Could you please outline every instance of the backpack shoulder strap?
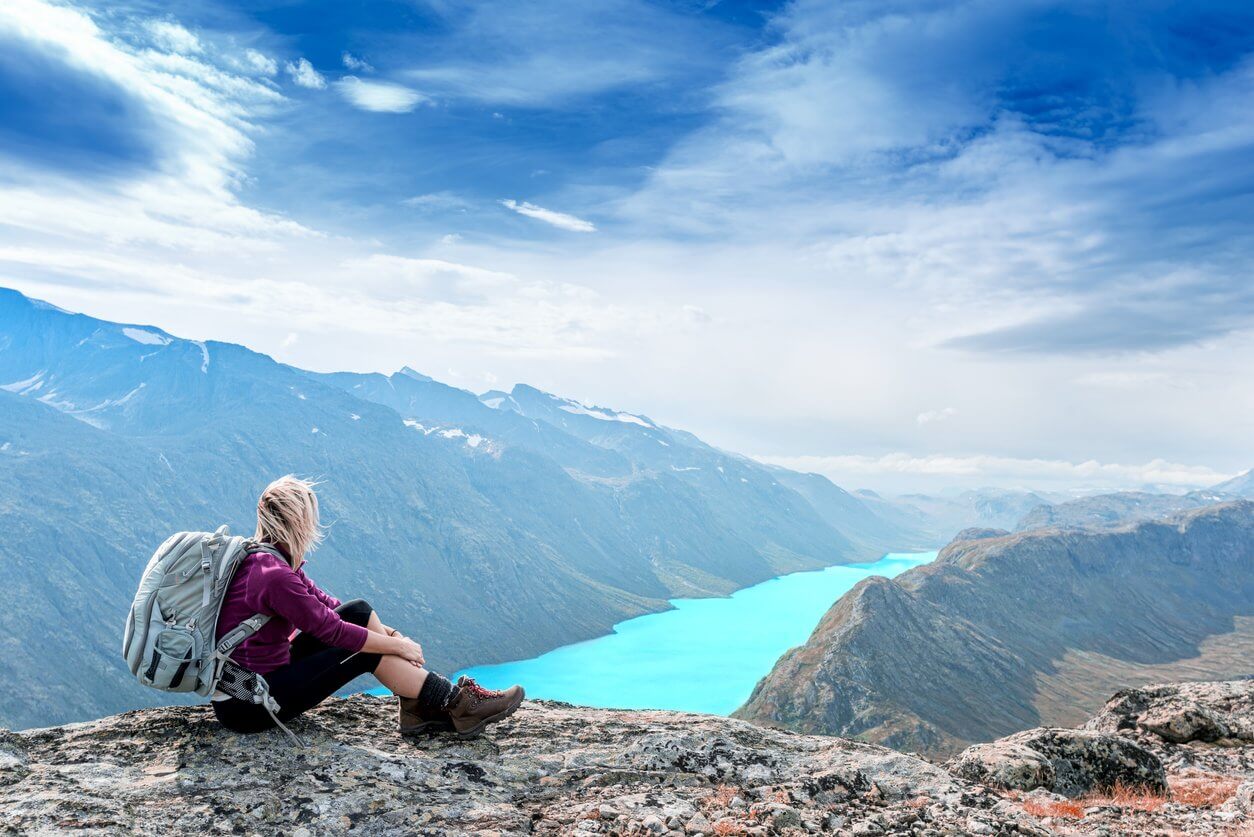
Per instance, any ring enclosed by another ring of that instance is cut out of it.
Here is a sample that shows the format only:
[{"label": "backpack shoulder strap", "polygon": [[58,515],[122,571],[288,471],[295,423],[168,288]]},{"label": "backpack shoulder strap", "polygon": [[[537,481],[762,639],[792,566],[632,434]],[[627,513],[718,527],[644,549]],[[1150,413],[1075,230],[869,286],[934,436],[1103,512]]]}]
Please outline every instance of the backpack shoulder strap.
[{"label": "backpack shoulder strap", "polygon": [[216,647],[217,654],[228,658],[234,650],[247,639],[259,631],[270,619],[269,614],[257,613],[244,620],[234,628],[226,633]]}]

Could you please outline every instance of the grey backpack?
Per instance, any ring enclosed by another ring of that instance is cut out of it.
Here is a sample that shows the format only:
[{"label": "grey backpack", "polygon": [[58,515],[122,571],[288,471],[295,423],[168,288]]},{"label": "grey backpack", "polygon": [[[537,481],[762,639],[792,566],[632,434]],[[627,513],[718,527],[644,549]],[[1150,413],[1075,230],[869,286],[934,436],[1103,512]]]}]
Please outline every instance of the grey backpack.
[{"label": "grey backpack", "polygon": [[277,552],[272,546],[230,534],[225,524],[212,533],[183,532],[173,535],[158,548],[146,566],[125,625],[122,651],[130,670],[143,685],[169,692],[194,692],[206,698],[219,692],[264,706],[279,727],[300,742],[274,715],[279,709],[263,677],[234,663],[230,658],[235,649],[269,621],[269,615],[257,613],[242,622],[219,641],[215,641],[219,615],[228,586],[240,562],[248,555],[260,551]]}]

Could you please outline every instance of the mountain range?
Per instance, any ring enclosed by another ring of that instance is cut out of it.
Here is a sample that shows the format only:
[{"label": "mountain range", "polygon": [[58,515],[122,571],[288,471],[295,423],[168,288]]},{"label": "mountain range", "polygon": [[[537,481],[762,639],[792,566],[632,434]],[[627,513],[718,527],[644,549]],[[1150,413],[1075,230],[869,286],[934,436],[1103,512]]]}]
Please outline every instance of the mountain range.
[{"label": "mountain range", "polygon": [[1254,502],[1235,499],[1157,519],[1083,528],[1046,527],[1015,533],[985,529],[964,531],[931,562],[890,579],[874,577],[859,583],[832,606],[805,644],[786,653],[735,715],[804,732],[859,737],[901,749],[942,754],[1034,726],[1074,725],[1095,709],[1113,688],[1169,679],[1230,678],[1254,674]]},{"label": "mountain range", "polygon": [[923,539],[820,477],[793,474],[726,452],[644,416],[564,399],[524,385],[478,397],[405,368],[396,374],[310,373],[233,344],[181,339],[151,326],[107,322],[0,289],[0,619],[0,678],[24,686],[0,699],[0,724],[17,727],[82,719],[167,699],[136,684],[117,658],[122,621],[148,554],[172,531],[212,529],[225,521],[236,533],[251,533],[255,497],[268,481],[287,472],[318,478],[329,539],[308,565],[311,576],[342,598],[365,597],[390,621],[420,639],[437,670],[528,657],[556,646],[606,633],[619,620],[669,607],[668,598],[721,595],[783,573],[863,560]]}]

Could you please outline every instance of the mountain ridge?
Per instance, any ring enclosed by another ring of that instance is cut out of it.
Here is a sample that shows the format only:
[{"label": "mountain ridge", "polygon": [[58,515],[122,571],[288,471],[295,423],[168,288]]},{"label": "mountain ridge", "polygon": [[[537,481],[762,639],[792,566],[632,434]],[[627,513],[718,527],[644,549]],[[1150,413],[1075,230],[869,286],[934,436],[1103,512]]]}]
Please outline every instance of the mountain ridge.
[{"label": "mountain ridge", "polygon": [[947,754],[960,746],[1040,724],[1074,722],[1076,713],[1093,709],[1113,671],[1125,682],[1166,677],[1175,665],[1192,676],[1232,676],[1250,672],[1246,652],[1254,648],[1254,503],[1242,500],[1195,509],[1177,516],[1098,530],[1037,529],[1018,533],[989,532],[949,543],[932,563],[887,579],[866,579],[832,606],[805,644],[786,653],[734,715],[801,731],[860,736],[891,746]]},{"label": "mountain ridge", "polygon": [[445,670],[536,655],[562,644],[605,634],[617,621],[667,608],[670,598],[721,595],[787,572],[877,557],[892,545],[851,541],[764,466],[720,452],[679,431],[562,412],[577,433],[567,433],[537,416],[552,407],[528,390],[518,390],[532,416],[491,409],[471,394],[403,370],[390,376],[305,372],[234,344],[183,340],[153,327],[117,324],[39,304],[14,291],[0,292],[0,458],[7,460],[0,525],[10,536],[0,541],[0,600],[11,646],[36,649],[46,632],[70,634],[98,688],[83,688],[81,678],[22,651],[0,661],[0,675],[26,686],[0,703],[0,722],[23,725],[72,720],[166,699],[121,677],[116,648],[123,616],[148,553],[172,531],[211,529],[224,522],[246,534],[257,494],[270,479],[289,471],[325,480],[320,492],[331,537],[310,563],[310,574],[338,596],[367,598],[392,622],[421,638],[433,665]]}]

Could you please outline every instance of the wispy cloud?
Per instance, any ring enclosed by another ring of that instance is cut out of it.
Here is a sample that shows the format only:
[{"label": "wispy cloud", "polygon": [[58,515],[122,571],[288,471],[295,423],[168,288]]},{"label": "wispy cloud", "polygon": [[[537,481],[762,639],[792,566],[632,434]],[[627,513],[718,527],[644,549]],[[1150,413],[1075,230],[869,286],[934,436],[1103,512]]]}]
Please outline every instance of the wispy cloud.
[{"label": "wispy cloud", "polygon": [[603,0],[595,3],[548,0],[524,4],[504,0],[456,1],[430,5],[445,18],[441,39],[427,42],[407,75],[440,97],[461,98],[499,105],[531,107],[561,107],[564,103],[615,90],[665,82],[682,72],[691,73],[709,68],[717,43],[716,28],[681,10],[639,0]]},{"label": "wispy cloud", "polygon": [[255,49],[249,48],[244,51],[243,55],[246,66],[252,69],[256,73],[267,76],[273,76],[277,74],[278,70],[278,63],[274,59]]},{"label": "wispy cloud", "polygon": [[287,62],[285,66],[286,71],[295,83],[299,86],[311,89],[324,89],[327,85],[325,77],[316,70],[308,59],[301,57],[295,62]]},{"label": "wispy cloud", "polygon": [[409,112],[419,105],[429,100],[415,89],[388,82],[361,79],[355,76],[347,76],[335,83],[336,89],[352,104],[361,109],[374,112],[399,113]]},{"label": "wispy cloud", "polygon": [[[715,118],[676,145],[641,190],[619,204],[625,218],[651,231],[789,241],[817,255],[825,249],[833,274],[909,291],[947,311],[935,324],[939,346],[974,354],[1091,356],[1171,350],[1254,328],[1254,291],[1243,266],[1254,246],[1247,219],[1254,208],[1249,161],[1254,153],[1254,58],[1241,38],[1215,42],[1188,35],[1236,13],[1237,5],[1172,8],[1129,24],[1075,5],[1061,21],[1043,6],[978,3],[837,4],[799,0],[773,18],[776,40],[746,56],[718,89]],[[1232,26],[1248,33],[1251,19],[1237,14]]]},{"label": "wispy cloud", "polygon": [[412,196],[401,201],[402,205],[425,212],[464,212],[473,206],[472,202],[466,198],[453,192],[443,191]]},{"label": "wispy cloud", "polygon": [[374,67],[363,59],[353,55],[352,53],[346,51],[342,53],[341,58],[344,67],[355,72],[374,72]]},{"label": "wispy cloud", "polygon": [[593,223],[569,214],[547,209],[528,202],[520,202],[510,199],[500,200],[501,205],[521,215],[538,220],[558,228],[575,232],[595,232],[596,228]]},{"label": "wispy cloud", "polygon": [[935,409],[919,413],[916,417],[916,423],[920,426],[945,421],[956,415],[958,411],[952,407],[946,407],[942,409]]},{"label": "wispy cloud", "polygon": [[146,27],[154,43],[167,51],[184,54],[197,54],[204,51],[198,37],[178,23],[164,20],[151,20],[146,23]]}]

